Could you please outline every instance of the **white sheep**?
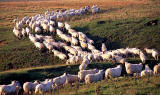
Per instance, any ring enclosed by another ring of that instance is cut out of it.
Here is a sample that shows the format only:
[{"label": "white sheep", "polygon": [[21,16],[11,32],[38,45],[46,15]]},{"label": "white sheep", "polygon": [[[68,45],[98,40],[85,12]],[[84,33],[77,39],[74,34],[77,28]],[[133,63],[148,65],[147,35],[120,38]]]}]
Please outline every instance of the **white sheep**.
[{"label": "white sheep", "polygon": [[48,50],[51,51],[53,49],[53,45],[45,41],[43,41],[43,43]]},{"label": "white sheep", "polygon": [[101,51],[104,52],[108,51],[107,50],[106,45],[105,47],[105,43],[102,43]]},{"label": "white sheep", "polygon": [[30,30],[27,26],[25,29],[28,36],[31,32]]},{"label": "white sheep", "polygon": [[145,70],[143,70],[140,74],[141,77],[146,76],[152,76],[153,75],[153,71],[150,69],[148,65],[145,65]]},{"label": "white sheep", "polygon": [[68,30],[72,28],[71,24],[70,26],[66,21],[65,24],[65,28]]},{"label": "white sheep", "polygon": [[142,71],[143,64],[142,63],[138,64],[133,64],[126,62],[125,61],[125,65],[126,71],[128,74],[139,73]]},{"label": "white sheep", "polygon": [[120,65],[116,66],[118,67],[112,68],[108,68],[105,72],[105,77],[108,78],[112,78],[119,77],[121,74],[122,70],[122,66]]},{"label": "white sheep", "polygon": [[51,34],[55,33],[55,30],[53,26],[51,24],[49,27],[49,30]]},{"label": "white sheep", "polygon": [[41,29],[40,27],[35,27],[35,32],[40,34],[42,30]]},{"label": "white sheep", "polygon": [[146,58],[146,57],[143,52],[140,52],[140,58],[143,64],[144,62],[145,64]]},{"label": "white sheep", "polygon": [[14,27],[13,31],[14,35],[20,39],[22,36],[21,32],[19,30]]},{"label": "white sheep", "polygon": [[67,74],[66,80],[65,84],[72,84],[78,82],[79,82],[79,80],[78,75],[75,75]]},{"label": "white sheep", "polygon": [[57,86],[64,85],[66,81],[67,75],[65,72],[64,74],[60,76],[53,79],[54,84]]},{"label": "white sheep", "polygon": [[24,38],[25,37],[27,36],[27,33],[25,29],[23,28],[22,27],[22,32],[21,32]]},{"label": "white sheep", "polygon": [[84,49],[88,47],[88,44],[82,41],[80,41],[80,46]]},{"label": "white sheep", "polygon": [[35,83],[30,82],[26,82],[23,84],[23,88],[24,92],[25,93],[29,95],[30,93],[31,95],[34,90],[35,92],[35,87],[41,82],[37,81],[33,82]]},{"label": "white sheep", "polygon": [[29,34],[29,37],[30,41],[34,43],[38,41],[39,40],[35,37],[34,36],[33,34]]},{"label": "white sheep", "polygon": [[154,74],[156,74],[160,75],[160,64],[156,65],[155,65],[153,69],[154,70]]},{"label": "white sheep", "polygon": [[84,80],[86,75],[90,74],[94,74],[98,72],[98,70],[96,69],[91,69],[89,70],[82,70],[78,72],[78,76],[81,81],[83,81]]},{"label": "white sheep", "polygon": [[79,67],[80,72],[81,70],[85,70],[88,65],[89,64],[87,64],[83,62],[82,61],[82,65],[81,63]]},{"label": "white sheep", "polygon": [[120,56],[114,55],[113,57],[117,63],[122,63],[123,65],[126,61],[126,59]]},{"label": "white sheep", "polygon": [[37,48],[40,50],[43,50],[45,47],[43,43],[38,42],[34,42],[34,44],[36,47]]},{"label": "white sheep", "polygon": [[58,28],[63,29],[64,27],[64,23],[60,22],[58,22]]},{"label": "white sheep", "polygon": [[16,95],[14,94],[18,95],[19,89],[20,87],[21,89],[20,84],[18,81],[12,81],[11,84],[7,85],[1,85],[0,88],[0,95]]},{"label": "white sheep", "polygon": [[74,45],[78,45],[78,40],[74,37],[72,37],[72,39],[71,43]]},{"label": "white sheep", "polygon": [[92,82],[96,83],[97,81],[101,81],[103,78],[103,72],[104,74],[103,70],[99,70],[99,72],[94,74],[89,74],[85,76],[85,83],[88,84],[92,83]]},{"label": "white sheep", "polygon": [[53,81],[51,78],[49,81],[42,83],[41,83],[37,85],[36,84],[35,93],[38,94],[42,94],[48,92],[52,93],[52,89]]},{"label": "white sheep", "polygon": [[154,49],[149,49],[145,48],[143,49],[147,52],[145,53],[152,54],[152,57],[156,60],[158,60],[158,55],[159,57],[158,51]]}]

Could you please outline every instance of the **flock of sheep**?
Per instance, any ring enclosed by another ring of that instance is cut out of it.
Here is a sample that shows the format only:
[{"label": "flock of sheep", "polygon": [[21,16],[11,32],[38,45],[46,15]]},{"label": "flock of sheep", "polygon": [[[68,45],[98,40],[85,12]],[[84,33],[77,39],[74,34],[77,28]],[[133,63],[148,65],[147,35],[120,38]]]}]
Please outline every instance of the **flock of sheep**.
[{"label": "flock of sheep", "polygon": [[[122,65],[123,65],[124,65],[126,70],[127,74],[132,74],[136,76],[150,76],[158,74],[160,74],[160,64],[155,65],[152,71],[149,66],[145,64],[145,68],[143,71],[143,62],[144,64],[146,62],[147,58],[144,52],[145,50],[146,54],[151,54],[154,59],[158,61],[158,51],[154,49],[151,49],[145,48],[144,51],[141,50],[137,48],[124,48],[113,50],[107,50],[107,49],[104,43],[102,43],[102,45],[101,50],[96,49],[94,45],[94,41],[89,38],[82,32],[78,32],[72,28],[72,26],[65,22],[66,23],[56,21],[56,19],[59,19],[60,17],[64,17],[66,14],[71,16],[76,13],[80,15],[81,14],[86,12],[89,11],[89,7],[85,7],[80,9],[73,12],[73,10],[67,10],[63,12],[54,13],[54,12],[51,13],[47,11],[44,16],[40,14],[30,17],[25,17],[20,21],[19,22],[16,18],[15,21],[15,25],[16,25],[13,30],[14,35],[18,37],[19,39],[23,37],[28,37],[33,44],[40,50],[48,50],[49,52],[53,52],[54,56],[56,56],[62,60],[66,60],[66,64],[80,64],[79,69],[79,71],[77,75],[73,75],[64,73],[64,74],[58,77],[51,79],[46,79],[45,81],[25,82],[23,85],[23,89],[25,94],[30,94],[32,93],[41,94],[54,91],[66,85],[67,84],[73,84],[78,82],[84,82],[87,84],[103,80],[105,76],[105,78],[113,78],[120,77],[121,75],[122,70]],[[122,64],[117,66],[113,68],[107,68],[106,70],[102,70],[94,69],[87,70],[86,71],[87,65],[94,61],[111,61]],[[21,88],[20,83],[17,81],[13,81],[11,84],[7,85],[0,85],[0,95],[9,95],[18,94],[18,93]],[[138,64],[136,64],[128,63],[126,59],[128,57],[136,57],[134,56],[139,56],[142,62],[142,63]],[[98,12],[99,8],[97,6],[93,6],[92,8],[92,12]],[[52,35],[59,37],[62,41],[55,41],[57,40],[52,37]]]}]

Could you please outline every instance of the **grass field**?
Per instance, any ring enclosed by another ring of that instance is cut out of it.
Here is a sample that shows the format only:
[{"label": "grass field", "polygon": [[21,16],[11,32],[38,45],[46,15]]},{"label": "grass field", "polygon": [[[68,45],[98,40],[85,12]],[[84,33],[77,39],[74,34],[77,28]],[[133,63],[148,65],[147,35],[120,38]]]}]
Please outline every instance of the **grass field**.
[{"label": "grass field", "polygon": [[[47,52],[41,52],[37,49],[34,46],[27,38],[19,40],[14,36],[12,31],[14,26],[13,19],[18,18],[20,19],[25,16],[32,16],[38,13],[43,13],[47,10],[56,10],[60,8],[68,9],[73,8],[77,9],[83,7],[87,5],[92,6],[93,4],[97,4],[101,10],[99,13],[95,14],[88,13],[88,14],[73,17],[65,20],[72,25],[75,30],[85,32],[87,36],[95,41],[95,45],[97,49],[100,49],[102,41],[103,43],[104,41],[108,49],[114,49],[126,47],[137,47],[141,49],[145,47],[154,48],[160,51],[160,2],[159,0],[96,0],[90,0],[92,1],[84,0],[50,0],[48,1],[38,1],[2,2],[0,0],[0,72],[0,83],[10,83],[11,80],[20,80],[20,82],[28,81],[32,81],[36,79],[42,80],[46,78],[52,78],[61,75],[64,71],[73,74],[77,73],[78,69],[78,65],[66,66],[64,61],[60,60],[51,53]],[[92,94],[101,95],[113,95],[117,94],[124,95],[124,94],[129,95],[157,95],[160,91],[160,82],[159,77],[142,78],[140,79],[127,77],[120,79],[114,80],[110,82],[103,81],[96,84],[91,84],[88,89],[84,89],[89,85],[80,85],[78,93],[80,95]],[[109,67],[115,66],[115,64],[107,63],[102,63],[98,64],[94,63],[95,64],[91,64],[89,68],[94,68],[105,69]],[[70,89],[74,89],[76,88],[71,88],[67,89],[60,89],[62,90],[60,95],[65,94],[65,90],[70,94],[77,94],[72,90],[70,93]],[[147,25],[147,23],[154,20],[158,20],[158,23],[155,25]],[[97,85],[100,92],[96,92],[95,88]],[[101,24],[98,22],[104,22]],[[58,70],[60,72],[55,72]]]}]

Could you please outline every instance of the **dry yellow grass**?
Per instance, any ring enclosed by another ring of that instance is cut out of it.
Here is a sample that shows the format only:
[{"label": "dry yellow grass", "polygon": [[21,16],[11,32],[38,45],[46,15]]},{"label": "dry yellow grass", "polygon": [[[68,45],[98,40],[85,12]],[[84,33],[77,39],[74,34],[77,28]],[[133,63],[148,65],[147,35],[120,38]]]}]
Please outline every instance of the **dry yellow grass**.
[{"label": "dry yellow grass", "polygon": [[44,13],[44,11],[49,10],[54,10],[58,8],[64,8],[68,9],[73,8],[77,9],[81,7],[83,7],[87,5],[91,6],[95,4],[99,6],[103,11],[103,12],[97,15],[94,15],[88,18],[81,19],[81,21],[86,21],[94,19],[103,18],[107,19],[105,18],[111,19],[109,18],[116,19],[122,19],[126,18],[145,17],[156,16],[160,14],[159,12],[160,6],[159,1],[155,2],[154,2],[151,0],[89,0],[91,1],[85,0],[57,0],[53,1],[31,1],[25,2],[27,1],[21,2],[0,2],[0,25],[3,26],[12,26],[13,24],[11,23],[14,18],[21,18],[27,15],[28,16],[30,16],[39,13]]}]

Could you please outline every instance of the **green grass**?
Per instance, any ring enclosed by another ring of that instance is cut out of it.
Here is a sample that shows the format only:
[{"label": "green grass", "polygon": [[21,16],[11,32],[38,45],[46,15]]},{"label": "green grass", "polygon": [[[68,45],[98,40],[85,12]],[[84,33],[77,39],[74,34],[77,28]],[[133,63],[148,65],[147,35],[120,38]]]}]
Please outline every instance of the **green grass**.
[{"label": "green grass", "polygon": [[[75,30],[84,32],[87,36],[95,41],[95,45],[97,49],[101,49],[101,43],[104,42],[109,50],[111,49],[124,48],[128,46],[131,47],[137,47],[141,49],[145,47],[158,49],[156,50],[160,51],[160,44],[159,46],[160,40],[159,41],[160,35],[160,23],[158,23],[158,25],[151,26],[147,26],[146,23],[153,20],[160,20],[159,16],[154,18],[144,18],[132,19],[112,20],[107,20],[103,19],[97,20],[93,20],[89,22],[84,22],[78,23],[70,22]],[[1,41],[2,40],[3,40],[7,42],[5,45],[0,47],[0,71],[12,69],[16,69],[29,67],[40,66],[49,65],[60,64],[64,64],[65,62],[61,60],[56,57],[54,57],[53,53],[46,52],[42,52],[35,48],[33,44],[33,43],[30,42],[28,38],[23,39],[19,40],[15,37],[14,36],[12,32],[12,28],[4,27],[0,29],[2,31],[6,31],[4,32],[0,32]],[[104,22],[104,24],[98,24],[99,20]]]}]

